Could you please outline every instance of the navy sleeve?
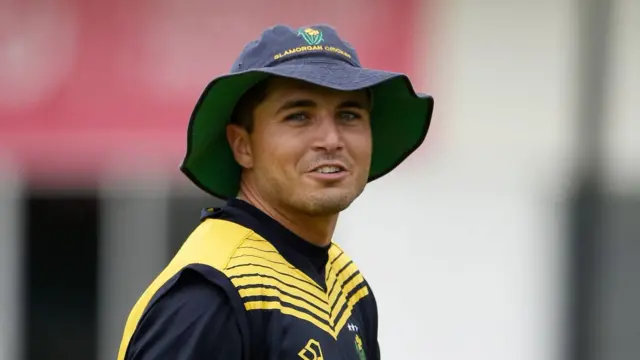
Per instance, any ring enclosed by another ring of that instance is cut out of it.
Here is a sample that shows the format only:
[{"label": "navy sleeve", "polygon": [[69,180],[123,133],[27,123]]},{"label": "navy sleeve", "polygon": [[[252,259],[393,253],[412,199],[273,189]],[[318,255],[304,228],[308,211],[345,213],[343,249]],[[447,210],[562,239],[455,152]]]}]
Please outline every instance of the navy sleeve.
[{"label": "navy sleeve", "polygon": [[380,352],[380,348],[378,338],[378,311],[377,302],[374,295],[370,287],[370,292],[371,308],[372,308],[370,321],[368,325],[368,332],[369,344],[371,344],[372,351],[371,352],[371,356],[367,357],[367,359],[372,360],[379,360],[381,357]]},{"label": "navy sleeve", "polygon": [[238,323],[224,290],[208,281],[197,272],[190,270],[185,270],[169,290],[149,308],[141,320],[128,348],[126,360],[161,360],[165,359],[180,360],[238,360],[242,358],[242,339]]}]

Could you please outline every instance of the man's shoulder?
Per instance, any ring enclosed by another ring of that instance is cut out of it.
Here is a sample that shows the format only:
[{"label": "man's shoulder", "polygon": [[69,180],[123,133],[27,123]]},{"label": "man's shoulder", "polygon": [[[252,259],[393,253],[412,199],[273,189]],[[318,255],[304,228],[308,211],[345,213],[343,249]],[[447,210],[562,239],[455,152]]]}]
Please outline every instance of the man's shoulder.
[{"label": "man's shoulder", "polygon": [[225,269],[233,258],[242,252],[245,244],[258,238],[263,240],[251,229],[230,221],[219,219],[205,219],[189,236],[174,258],[172,262],[181,267],[191,264],[204,264],[219,270]]},{"label": "man's shoulder", "polygon": [[[228,221],[213,219],[206,219],[194,230],[171,260],[152,282],[138,300],[131,312],[129,326],[133,327],[147,310],[168,294],[177,292],[182,294],[185,290],[189,293],[193,291],[201,292],[205,295],[212,295],[211,289],[217,288],[226,294],[225,298],[237,299],[233,296],[237,292],[224,270],[232,260],[246,239],[251,237],[252,230]],[[181,285],[184,280],[189,286],[184,288]]]},{"label": "man's shoulder", "polygon": [[[153,295],[154,299],[161,297],[163,293],[173,288],[174,284],[181,280],[184,274],[190,272],[200,274],[200,279],[223,289],[228,293],[235,291],[227,270],[237,264],[244,256],[248,247],[264,246],[265,240],[254,233],[252,229],[243,226],[229,221],[218,219],[205,219],[197,226],[149,288]],[[204,284],[201,280],[200,285]]]},{"label": "man's shoulder", "polygon": [[[153,326],[164,321],[163,316],[170,317],[178,313],[183,317],[202,318],[232,309],[234,314],[241,315],[243,310],[242,304],[232,283],[222,271],[246,238],[250,236],[251,230],[227,221],[212,219],[202,222],[191,234],[170,262],[149,286],[135,304],[129,315],[120,348],[119,359],[123,359],[132,338],[142,324],[141,320],[146,319],[146,324]],[[208,302],[211,308],[205,306]],[[153,308],[151,316],[148,315]]]}]

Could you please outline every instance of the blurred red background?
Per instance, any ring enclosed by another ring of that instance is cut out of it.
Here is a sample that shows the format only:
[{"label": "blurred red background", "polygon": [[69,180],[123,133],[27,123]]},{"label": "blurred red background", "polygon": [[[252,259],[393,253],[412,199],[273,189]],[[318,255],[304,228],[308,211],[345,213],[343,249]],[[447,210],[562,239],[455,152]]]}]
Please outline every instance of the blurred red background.
[{"label": "blurred red background", "polygon": [[243,1],[116,0],[112,1],[61,0],[51,1],[22,0],[12,2],[0,16],[0,66],[0,153],[7,153],[32,182],[89,182],[99,178],[102,172],[113,167],[125,172],[135,171],[140,161],[145,161],[145,171],[151,166],[146,161],[176,173],[185,147],[185,131],[192,108],[205,85],[214,77],[226,72],[246,43],[257,37],[264,28],[280,22],[294,27],[321,22],[335,26],[345,39],[357,47],[363,65],[413,74],[412,54],[416,52],[414,35],[420,12],[418,0],[404,1],[403,6],[394,6],[394,0],[330,0],[318,2],[283,0],[265,2]]}]

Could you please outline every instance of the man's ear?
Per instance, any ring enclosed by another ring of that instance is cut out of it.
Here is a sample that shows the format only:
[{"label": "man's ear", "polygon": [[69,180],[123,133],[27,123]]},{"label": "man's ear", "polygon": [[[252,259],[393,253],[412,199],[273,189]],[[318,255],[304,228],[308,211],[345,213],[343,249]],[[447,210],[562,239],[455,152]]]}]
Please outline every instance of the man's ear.
[{"label": "man's ear", "polygon": [[238,164],[244,168],[249,169],[253,166],[253,159],[249,135],[246,129],[236,124],[229,124],[226,128],[226,135],[235,159]]}]

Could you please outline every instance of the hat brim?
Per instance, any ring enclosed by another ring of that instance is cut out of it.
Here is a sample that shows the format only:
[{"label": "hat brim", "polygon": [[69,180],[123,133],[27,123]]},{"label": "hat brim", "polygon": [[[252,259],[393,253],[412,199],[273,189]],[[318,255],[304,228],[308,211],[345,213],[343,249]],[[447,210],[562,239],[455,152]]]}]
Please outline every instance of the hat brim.
[{"label": "hat brim", "polygon": [[236,163],[226,137],[226,128],[235,106],[243,94],[260,81],[272,75],[300,80],[336,90],[351,91],[370,88],[373,95],[373,104],[371,112],[371,123],[373,148],[369,182],[382,177],[400,164],[423,143],[430,126],[434,102],[432,96],[416,93],[408,77],[404,74],[364,68],[358,68],[341,61],[329,59],[296,59],[274,67],[254,69],[222,76],[211,81],[203,92],[192,113],[187,132],[187,150],[180,169],[197,187],[222,200],[238,196],[241,167]]}]

